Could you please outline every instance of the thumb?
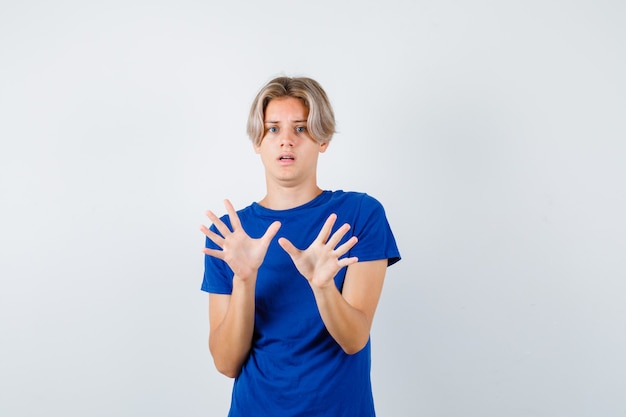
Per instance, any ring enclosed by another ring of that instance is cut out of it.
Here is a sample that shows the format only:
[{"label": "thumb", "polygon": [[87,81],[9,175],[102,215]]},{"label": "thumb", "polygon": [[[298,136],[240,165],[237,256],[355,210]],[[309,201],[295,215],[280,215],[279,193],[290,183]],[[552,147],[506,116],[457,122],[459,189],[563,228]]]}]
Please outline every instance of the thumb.
[{"label": "thumb", "polygon": [[269,243],[274,237],[280,228],[282,224],[278,221],[274,221],[268,228],[264,234],[261,238],[261,239],[265,244],[269,245]]},{"label": "thumb", "polygon": [[299,252],[299,250],[287,239],[283,237],[280,237],[278,241],[279,245],[292,257],[296,256]]}]

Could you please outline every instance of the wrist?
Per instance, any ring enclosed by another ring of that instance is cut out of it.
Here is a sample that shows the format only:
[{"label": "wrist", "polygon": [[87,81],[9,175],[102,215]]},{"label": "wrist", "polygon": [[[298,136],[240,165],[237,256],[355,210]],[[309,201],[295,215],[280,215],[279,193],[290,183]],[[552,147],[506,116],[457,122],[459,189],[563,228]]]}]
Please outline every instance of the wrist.
[{"label": "wrist", "polygon": [[233,279],[233,286],[237,285],[244,286],[255,286],[257,276],[257,272],[256,270],[252,271],[252,272],[244,274],[234,274]]},{"label": "wrist", "polygon": [[330,281],[320,283],[313,280],[309,281],[309,285],[316,296],[325,296],[332,293],[338,291],[335,284],[334,280],[331,279]]}]

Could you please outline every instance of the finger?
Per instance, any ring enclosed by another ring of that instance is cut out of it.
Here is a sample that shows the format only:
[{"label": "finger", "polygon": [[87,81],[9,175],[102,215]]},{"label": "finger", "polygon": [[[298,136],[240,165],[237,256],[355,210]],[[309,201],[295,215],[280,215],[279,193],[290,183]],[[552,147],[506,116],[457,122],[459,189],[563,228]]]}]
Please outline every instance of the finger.
[{"label": "finger", "polygon": [[224,241],[223,237],[215,233],[205,226],[203,224],[200,228],[200,229],[204,234],[210,240],[221,248],[223,248]]},{"label": "finger", "polygon": [[208,210],[206,212],[207,217],[210,219],[213,224],[222,235],[224,237],[225,237],[230,234],[231,234],[231,231],[212,211]]},{"label": "finger", "polygon": [[317,241],[321,241],[322,243],[326,243],[337,217],[336,213],[332,213],[327,219],[325,222],[316,239]]},{"label": "finger", "polygon": [[340,259],[338,263],[340,267],[341,268],[358,262],[358,258],[356,257],[350,257],[348,258],[344,258]]},{"label": "finger", "polygon": [[241,224],[238,216],[235,209],[231,202],[227,199],[223,201],[229,216],[231,225],[233,229],[233,231],[236,229],[242,229]]},{"label": "finger", "polygon": [[280,228],[282,224],[278,221],[274,221],[268,228],[262,237],[261,236],[261,241],[264,245],[269,246],[269,244],[276,234]]},{"label": "finger", "polygon": [[339,257],[345,254],[351,249],[355,246],[359,239],[355,236],[353,236],[346,242],[337,248],[336,247],[335,252]]},{"label": "finger", "polygon": [[278,241],[279,244],[292,258],[298,256],[298,255],[301,251],[294,246],[289,240],[283,237],[280,237]]},{"label": "finger", "polygon": [[204,254],[220,259],[224,260],[224,252],[220,250],[205,248],[204,247],[203,252]]},{"label": "finger", "polygon": [[350,229],[350,225],[348,224],[344,224],[336,231],[335,232],[328,241],[327,243],[330,247],[334,248],[338,245],[341,240],[349,230]]},{"label": "finger", "polygon": [[335,253],[340,257],[345,254],[356,245],[359,240],[356,236],[352,236],[349,240],[342,245],[335,249]]}]

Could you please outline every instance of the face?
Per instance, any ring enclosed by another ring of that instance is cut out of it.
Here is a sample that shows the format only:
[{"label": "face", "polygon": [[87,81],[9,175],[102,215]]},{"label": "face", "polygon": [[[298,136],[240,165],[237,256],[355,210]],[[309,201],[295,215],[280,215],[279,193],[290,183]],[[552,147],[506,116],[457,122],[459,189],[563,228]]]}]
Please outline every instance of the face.
[{"label": "face", "polygon": [[325,152],[328,143],[318,144],[309,134],[307,128],[308,110],[301,99],[290,97],[282,97],[271,100],[266,107],[264,125],[265,132],[260,144],[255,147],[255,151],[260,155],[265,168],[267,181],[274,181],[283,186],[290,186],[310,184],[316,186],[316,172],[319,153]]}]

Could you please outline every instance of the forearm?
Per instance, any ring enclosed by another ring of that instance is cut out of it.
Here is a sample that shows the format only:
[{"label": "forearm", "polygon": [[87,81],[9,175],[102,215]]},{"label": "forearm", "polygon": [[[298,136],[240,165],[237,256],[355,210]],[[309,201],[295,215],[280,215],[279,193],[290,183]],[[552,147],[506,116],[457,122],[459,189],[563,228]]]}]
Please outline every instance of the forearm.
[{"label": "forearm", "polygon": [[216,368],[225,375],[233,378],[237,376],[250,350],[254,327],[255,295],[255,280],[240,281],[237,276],[233,278],[233,289],[226,312],[221,321],[211,328],[209,340],[209,346]]},{"label": "forearm", "polygon": [[355,308],[349,304],[338,290],[334,284],[323,288],[312,288],[321,317],[327,329],[331,335],[346,353],[353,354],[363,349],[369,339],[371,325],[371,321],[365,313]]}]

